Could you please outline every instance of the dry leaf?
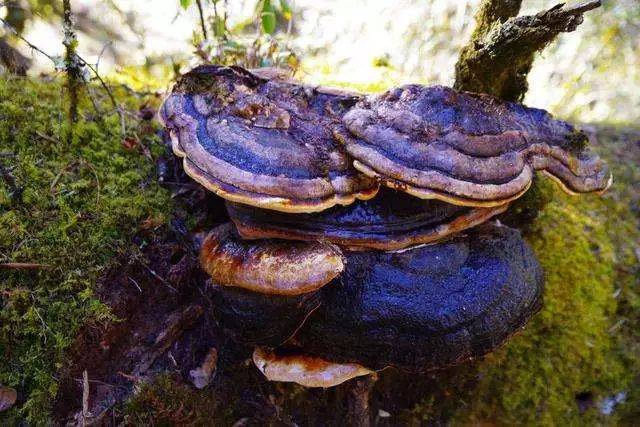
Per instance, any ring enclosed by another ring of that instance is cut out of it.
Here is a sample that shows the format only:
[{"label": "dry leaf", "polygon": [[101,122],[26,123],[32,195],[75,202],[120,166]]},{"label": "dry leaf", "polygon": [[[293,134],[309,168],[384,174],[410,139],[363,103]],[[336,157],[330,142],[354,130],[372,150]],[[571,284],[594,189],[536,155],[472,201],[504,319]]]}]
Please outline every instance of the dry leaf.
[{"label": "dry leaf", "polygon": [[0,385],[0,412],[10,409],[15,403],[17,398],[17,394],[16,390],[11,388]]}]

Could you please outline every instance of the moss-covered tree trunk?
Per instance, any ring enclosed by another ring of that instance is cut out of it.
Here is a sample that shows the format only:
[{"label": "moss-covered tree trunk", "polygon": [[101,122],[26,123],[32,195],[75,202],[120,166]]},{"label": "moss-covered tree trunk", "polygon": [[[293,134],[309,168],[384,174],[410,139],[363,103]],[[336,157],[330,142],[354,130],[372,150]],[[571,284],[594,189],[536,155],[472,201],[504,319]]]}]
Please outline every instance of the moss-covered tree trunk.
[{"label": "moss-covered tree trunk", "polygon": [[76,53],[77,45],[77,39],[73,24],[73,18],[70,0],[63,0],[63,20],[64,36],[63,43],[65,47],[65,64],[67,76],[67,84],[69,96],[69,108],[68,112],[69,126],[69,140],[73,131],[74,124],[76,123],[78,114],[79,92],[82,83],[81,66]]},{"label": "moss-covered tree trunk", "polygon": [[469,42],[463,49],[456,65],[455,89],[491,94],[506,100],[521,101],[527,90],[527,77],[537,53],[554,40],[560,33],[574,31],[583,21],[583,14],[601,5],[600,0],[592,0],[569,6],[562,3],[535,15],[517,17],[521,4],[521,0],[486,0],[481,6],[476,16],[477,26]]}]

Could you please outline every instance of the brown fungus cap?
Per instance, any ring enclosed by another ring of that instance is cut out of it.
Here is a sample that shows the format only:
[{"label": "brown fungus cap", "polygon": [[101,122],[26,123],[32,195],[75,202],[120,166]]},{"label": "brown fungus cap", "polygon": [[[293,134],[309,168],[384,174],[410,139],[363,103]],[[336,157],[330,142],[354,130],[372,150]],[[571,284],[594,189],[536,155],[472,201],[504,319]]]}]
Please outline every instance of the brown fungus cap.
[{"label": "brown fungus cap", "polygon": [[336,206],[319,213],[309,214],[292,214],[257,208],[237,203],[227,202],[227,210],[241,237],[248,239],[276,238],[294,240],[325,240],[352,250],[372,249],[387,250],[399,250],[410,246],[435,242],[463,230],[476,226],[505,211],[509,204],[486,208],[475,208],[454,205],[437,200],[425,200],[388,188],[381,188],[377,196],[371,200],[355,202],[347,206]]},{"label": "brown fungus cap", "polygon": [[519,197],[529,188],[535,170],[545,171],[562,184],[562,188],[571,193],[602,192],[611,184],[611,176],[605,163],[585,148],[587,137],[568,123],[553,119],[546,111],[526,107],[520,104],[501,101],[487,95],[456,92],[452,89],[440,86],[430,87],[407,85],[363,100],[342,117],[347,130],[336,129],[335,135],[355,159],[354,166],[366,175],[380,179],[384,184],[400,189],[421,198],[434,198],[455,204],[471,206],[497,206]]},{"label": "brown fungus cap", "polygon": [[342,115],[360,98],[350,93],[306,86],[277,78],[266,78],[238,67],[200,66],[183,76],[161,108],[160,116],[171,136],[175,154],[184,158],[184,170],[202,185],[226,199],[259,207],[287,212],[316,212],[338,204],[348,204],[359,198],[366,199],[374,196],[379,186],[376,182],[353,168],[351,159],[333,137],[333,126],[340,122]]},{"label": "brown fungus cap", "polygon": [[340,249],[334,245],[326,242],[294,242],[270,239],[247,241],[240,238],[235,231],[233,224],[228,223],[215,228],[206,238],[200,251],[200,264],[217,284],[245,289],[256,293],[276,295],[298,295],[314,291],[322,287],[338,276],[344,270],[344,262]]},{"label": "brown fungus cap", "polygon": [[270,381],[293,382],[308,387],[321,387],[326,388],[335,386],[356,377],[370,374],[374,372],[355,363],[336,363],[327,361],[321,358],[298,353],[290,354],[280,354],[260,348],[256,348],[253,354],[253,361],[256,366]]}]

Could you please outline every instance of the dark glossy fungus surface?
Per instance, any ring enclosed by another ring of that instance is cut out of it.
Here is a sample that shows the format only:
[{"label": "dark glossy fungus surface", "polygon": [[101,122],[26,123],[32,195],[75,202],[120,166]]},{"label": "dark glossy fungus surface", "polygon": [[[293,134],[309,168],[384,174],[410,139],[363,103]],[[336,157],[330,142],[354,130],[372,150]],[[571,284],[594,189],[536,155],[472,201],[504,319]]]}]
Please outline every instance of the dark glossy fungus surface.
[{"label": "dark glossy fungus surface", "polygon": [[357,201],[347,206],[336,206],[319,213],[307,214],[292,214],[257,208],[237,203],[227,202],[227,209],[241,236],[248,239],[271,238],[302,240],[327,240],[345,247],[370,248],[389,250],[401,249],[413,245],[434,242],[454,233],[478,225],[506,209],[506,205],[493,208],[474,208],[458,206],[436,200],[424,200],[384,187],[375,198],[365,201]]},{"label": "dark glossy fungus surface", "polygon": [[320,291],[294,296],[266,295],[239,288],[211,284],[208,294],[213,301],[213,313],[216,320],[234,340],[245,344],[274,347],[282,344],[293,335],[308,315],[320,306]]},{"label": "dark glossy fungus surface", "polygon": [[322,305],[307,320],[294,339],[303,351],[336,362],[354,362],[369,368],[379,369],[391,365],[410,371],[426,371],[452,365],[490,352],[523,326],[540,309],[543,284],[542,271],[532,252],[516,230],[487,224],[450,241],[394,253],[374,251],[348,253],[346,269],[338,280],[322,289]]}]

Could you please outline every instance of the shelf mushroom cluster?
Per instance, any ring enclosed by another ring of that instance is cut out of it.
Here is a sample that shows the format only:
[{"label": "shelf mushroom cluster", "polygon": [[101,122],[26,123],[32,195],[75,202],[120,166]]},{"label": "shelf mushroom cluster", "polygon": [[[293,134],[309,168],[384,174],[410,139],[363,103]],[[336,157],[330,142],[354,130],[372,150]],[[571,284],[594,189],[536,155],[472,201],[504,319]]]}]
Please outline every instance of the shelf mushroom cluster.
[{"label": "shelf mushroom cluster", "polygon": [[449,88],[406,85],[378,95],[365,95],[306,85],[257,70],[252,72],[238,67],[200,66],[181,77],[159,113],[171,136],[174,153],[182,158],[185,171],[197,182],[227,200],[227,211],[232,221],[211,231],[201,247],[200,265],[211,276],[215,318],[234,340],[254,346],[254,363],[270,380],[295,382],[310,387],[326,387],[391,366],[418,373],[448,366],[489,353],[522,327],[540,309],[543,284],[542,269],[517,230],[487,222],[528,190],[536,170],[547,173],[569,193],[604,192],[612,180],[606,164],[586,148],[586,136],[564,121],[554,120],[547,112],[477,94],[457,92]]}]

